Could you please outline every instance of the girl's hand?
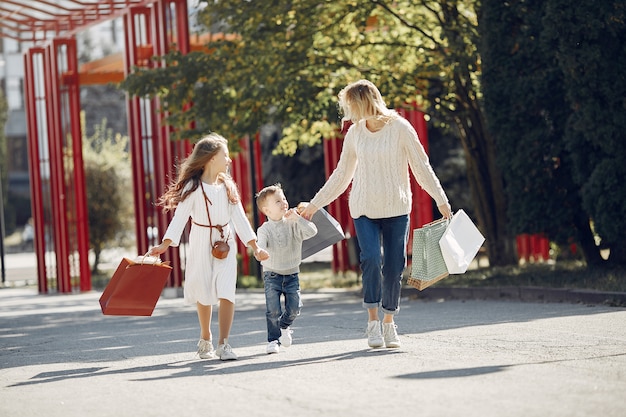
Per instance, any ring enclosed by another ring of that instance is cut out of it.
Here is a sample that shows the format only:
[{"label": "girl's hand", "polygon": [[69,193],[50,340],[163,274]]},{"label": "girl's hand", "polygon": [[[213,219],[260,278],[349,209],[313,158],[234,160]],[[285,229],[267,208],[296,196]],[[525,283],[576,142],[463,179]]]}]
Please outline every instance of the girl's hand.
[{"label": "girl's hand", "polygon": [[167,239],[166,238],[161,244],[150,249],[147,254],[150,256],[158,257],[162,254],[167,250],[171,243],[171,240]]},{"label": "girl's hand", "polygon": [[263,249],[261,248],[257,248],[254,252],[254,254],[255,258],[259,261],[263,261],[269,259],[269,253]]}]

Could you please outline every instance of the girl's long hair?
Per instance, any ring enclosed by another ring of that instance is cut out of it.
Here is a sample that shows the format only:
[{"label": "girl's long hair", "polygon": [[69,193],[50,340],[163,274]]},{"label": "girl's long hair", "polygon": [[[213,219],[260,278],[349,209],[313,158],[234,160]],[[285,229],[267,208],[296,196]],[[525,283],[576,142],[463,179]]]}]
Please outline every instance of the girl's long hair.
[{"label": "girl's long hair", "polygon": [[[206,163],[214,157],[221,148],[228,149],[228,143],[225,138],[215,133],[211,133],[201,139],[195,144],[191,154],[181,163],[177,180],[169,185],[167,191],[159,198],[159,205],[166,211],[175,209],[179,203],[187,198],[194,191],[200,186],[202,176]],[[225,184],[229,200],[232,204],[236,204],[241,200],[234,180],[226,173],[220,173],[217,178]],[[186,187],[188,183],[192,183],[190,187]]]},{"label": "girl's long hair", "polygon": [[338,94],[338,102],[343,115],[342,122],[351,121],[349,122],[356,123],[362,120],[373,119],[381,120],[387,123],[400,116],[396,111],[388,108],[378,88],[371,82],[367,80],[360,80],[347,85]]}]

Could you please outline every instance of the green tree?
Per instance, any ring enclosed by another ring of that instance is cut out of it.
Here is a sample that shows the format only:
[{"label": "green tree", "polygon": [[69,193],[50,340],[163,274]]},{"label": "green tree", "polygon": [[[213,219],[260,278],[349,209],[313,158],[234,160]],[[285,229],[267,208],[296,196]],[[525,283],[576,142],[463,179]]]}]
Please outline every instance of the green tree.
[{"label": "green tree", "polygon": [[626,219],[622,215],[626,206],[626,149],[624,145],[624,133],[626,129],[626,47],[626,6],[623,1],[613,0],[600,2],[589,0],[577,2],[575,7],[564,0],[550,0],[546,6],[543,38],[556,52],[558,63],[564,77],[565,92],[571,111],[565,134],[566,145],[573,157],[573,173],[580,190],[583,206],[593,223],[595,231],[601,239],[602,246],[610,249],[610,262],[622,264],[626,263],[626,245],[623,240],[626,230]]},{"label": "green tree", "polygon": [[125,232],[131,229],[129,223],[132,218],[132,205],[129,201],[130,177],[128,150],[128,137],[112,133],[111,129],[107,129],[105,119],[101,124],[95,127],[94,134],[89,137],[83,137],[83,152],[85,171],[89,232],[89,244],[95,256],[95,260],[92,266],[92,273],[96,274],[103,249],[112,244],[123,245],[123,239]]},{"label": "green tree", "polygon": [[493,139],[487,128],[481,102],[482,97],[479,84],[480,60],[477,49],[478,39],[477,0],[412,1],[292,0],[275,0],[262,3],[231,0],[216,2],[202,2],[205,6],[199,17],[212,32],[224,32],[235,36],[217,37],[206,45],[210,53],[193,53],[183,56],[175,52],[165,58],[166,67],[156,69],[137,69],[121,86],[134,95],[160,97],[164,111],[168,112],[168,122],[177,127],[181,137],[196,137],[211,129],[233,138],[253,133],[266,123],[282,123],[283,137],[275,152],[292,155],[300,148],[318,144],[321,140],[336,137],[339,133],[336,94],[346,83],[359,78],[367,78],[377,84],[391,106],[398,107],[416,105],[429,115],[431,122],[448,129],[458,136],[466,153],[469,182],[478,221],[486,235],[489,258],[492,266],[516,262],[513,241],[507,229],[505,199],[501,172],[496,162]]},{"label": "green tree", "polygon": [[550,240],[565,246],[573,241],[579,245],[588,263],[595,264],[602,261],[590,227],[589,217],[583,208],[578,185],[574,180],[572,155],[566,147],[564,138],[566,126],[571,110],[566,97],[563,73],[558,65],[556,50],[542,41],[546,2],[539,0],[504,2],[497,0],[483,0],[481,26],[482,85],[485,98],[485,107],[498,149],[498,157],[505,181],[508,201],[509,224],[513,233],[545,233]]}]

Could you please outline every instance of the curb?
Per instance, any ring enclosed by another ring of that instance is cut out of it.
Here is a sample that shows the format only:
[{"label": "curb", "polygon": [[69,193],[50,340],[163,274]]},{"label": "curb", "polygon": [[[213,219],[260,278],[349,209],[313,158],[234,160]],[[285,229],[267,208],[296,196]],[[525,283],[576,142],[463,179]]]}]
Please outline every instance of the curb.
[{"label": "curb", "polygon": [[533,287],[522,287],[510,286],[508,287],[431,287],[421,291],[411,287],[402,288],[403,295],[416,299],[434,300],[449,299],[503,300],[509,300],[530,302],[582,303],[587,304],[602,304],[612,306],[626,306],[626,292],[604,292],[591,290],[559,288]]}]

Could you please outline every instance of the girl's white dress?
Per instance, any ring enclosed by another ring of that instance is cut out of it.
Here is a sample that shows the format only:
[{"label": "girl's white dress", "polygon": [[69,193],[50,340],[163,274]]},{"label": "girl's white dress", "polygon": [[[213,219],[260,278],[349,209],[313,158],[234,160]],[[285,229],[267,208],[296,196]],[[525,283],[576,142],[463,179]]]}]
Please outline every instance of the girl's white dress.
[{"label": "girl's white dress", "polygon": [[210,202],[209,207],[212,225],[227,225],[224,229],[224,234],[228,239],[230,250],[226,258],[220,260],[211,255],[212,243],[221,239],[218,229],[200,226],[193,222],[205,225],[209,224],[202,191],[199,187],[176,207],[174,215],[163,237],[172,241],[171,246],[178,246],[184,229],[189,219],[192,219],[189,241],[189,248],[185,264],[184,299],[186,303],[191,304],[215,305],[221,297],[235,303],[235,294],[237,274],[237,248],[235,244],[235,232],[244,244],[252,240],[256,240],[256,234],[252,228],[241,203],[233,204],[229,202],[225,185],[221,182],[217,185],[211,185],[200,182]]}]

